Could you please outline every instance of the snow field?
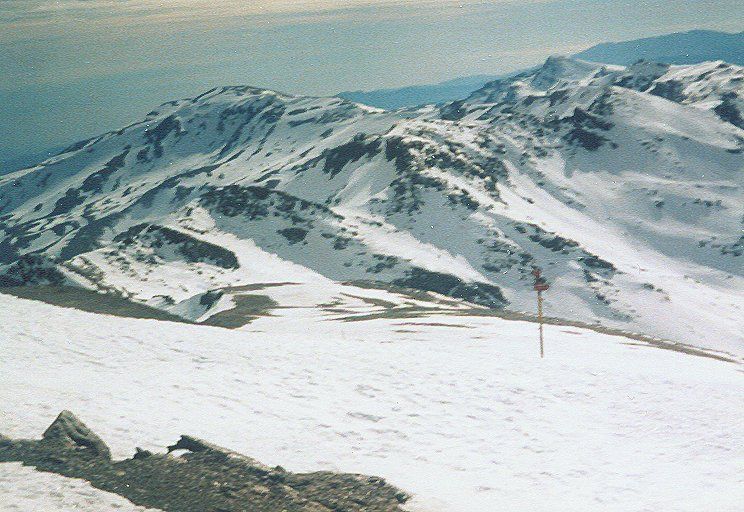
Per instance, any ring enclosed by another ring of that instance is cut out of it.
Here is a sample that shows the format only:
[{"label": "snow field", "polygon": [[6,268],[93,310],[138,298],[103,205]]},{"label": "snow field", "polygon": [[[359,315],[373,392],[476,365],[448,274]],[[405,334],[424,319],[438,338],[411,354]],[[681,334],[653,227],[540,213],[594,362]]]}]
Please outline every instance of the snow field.
[{"label": "snow field", "polygon": [[262,319],[239,331],[96,315],[0,295],[0,433],[14,437],[38,437],[61,409],[71,409],[110,445],[116,458],[130,457],[135,446],[162,451],[182,434],[189,433],[292,471],[335,470],[380,475],[415,495],[410,509],[425,512],[489,512],[494,510],[735,511],[744,498],[741,473],[744,424],[740,413],[744,388],[740,365],[643,346],[629,340],[569,327],[546,326],[546,359],[539,359],[535,324],[488,318],[446,316],[344,323],[312,316],[298,322],[289,309],[282,316]]}]

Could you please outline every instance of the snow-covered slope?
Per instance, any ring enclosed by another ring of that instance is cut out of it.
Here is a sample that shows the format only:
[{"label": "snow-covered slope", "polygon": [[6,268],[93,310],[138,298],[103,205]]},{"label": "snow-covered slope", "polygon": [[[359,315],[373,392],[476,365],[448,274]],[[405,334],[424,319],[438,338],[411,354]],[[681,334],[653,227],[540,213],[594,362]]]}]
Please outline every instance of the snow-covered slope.
[{"label": "snow-covered slope", "polygon": [[[546,358],[539,359],[536,325],[483,317],[431,316],[425,319],[379,319],[366,322],[343,322],[312,317],[299,323],[293,310],[280,310],[275,317],[260,319],[242,331],[148,320],[122,319],[62,308],[0,295],[0,434],[15,438],[36,438],[63,408],[72,409],[108,443],[116,459],[132,457],[135,445],[160,453],[185,431],[291,471],[335,470],[379,475],[414,495],[410,509],[417,512],[568,511],[666,512],[739,511],[743,499],[741,482],[742,436],[741,409],[744,381],[738,364],[650,347],[579,328],[546,325]],[[47,476],[46,481],[60,487],[53,497],[28,476],[0,464],[0,509],[37,510],[28,504],[44,503],[38,510],[68,510],[87,489]],[[103,510],[108,496],[91,496],[90,510]],[[30,491],[39,492],[34,500],[24,498]]]},{"label": "snow-covered slope", "polygon": [[717,62],[690,66],[666,66],[642,63],[625,69],[554,57],[537,70],[487,85],[467,99],[444,106],[386,112],[334,98],[298,97],[246,87],[217,88],[196,98],[162,105],[142,122],[84,142],[35,167],[0,178],[0,257],[5,283],[67,281],[119,294],[191,319],[206,321],[218,313],[233,314],[256,297],[246,291],[261,290],[262,307],[353,307],[381,300],[401,304],[403,289],[424,290],[487,307],[532,311],[531,266],[541,266],[552,285],[550,316],[603,324],[733,353],[742,352],[742,259],[744,132],[741,127],[744,69]]}]

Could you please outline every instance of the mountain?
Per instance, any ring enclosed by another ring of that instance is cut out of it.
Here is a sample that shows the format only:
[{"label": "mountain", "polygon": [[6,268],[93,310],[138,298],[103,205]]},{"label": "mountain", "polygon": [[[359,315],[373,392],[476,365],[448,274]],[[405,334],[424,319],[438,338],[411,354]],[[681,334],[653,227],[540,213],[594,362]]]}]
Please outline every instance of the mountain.
[{"label": "mountain", "polygon": [[682,67],[642,62],[626,68],[553,57],[538,69],[488,84],[462,101],[412,110],[382,111],[338,98],[309,98],[248,87],[218,87],[195,98],[164,103],[140,122],[75,145],[41,164],[0,178],[0,280],[4,285],[67,283],[109,293],[195,321],[238,327],[259,314],[291,306],[299,317],[311,306],[333,316],[409,314],[438,306],[478,315],[496,311],[534,311],[531,269],[541,266],[549,284],[547,315],[626,330],[720,351],[741,352],[743,269],[744,68],[717,61]]},{"label": "mountain", "polygon": [[463,98],[467,96],[473,91],[482,87],[487,83],[503,76],[491,75],[477,75],[473,76],[462,77],[435,84],[431,84],[398,88],[391,88],[368,91],[350,91],[340,93],[336,96],[352,101],[384,109],[396,109],[405,107],[447,102]]},{"label": "mountain", "polygon": [[648,60],[674,64],[693,64],[707,61],[720,60],[739,65],[744,65],[744,32],[730,33],[706,30],[693,30],[693,31],[678,33],[621,42],[611,42],[599,44],[577,54],[573,57],[590,61],[622,65],[629,65],[639,60]]},{"label": "mountain", "polygon": [[[696,30],[687,32],[627,41],[602,43],[574,55],[577,59],[609,64],[630,65],[640,60],[656,61],[672,64],[691,64],[719,60],[738,65],[744,65],[744,32],[736,33],[729,33],[706,30]],[[459,78],[436,84],[364,91],[342,92],[338,96],[353,101],[380,108],[390,109],[453,101],[467,97],[471,92],[482,87],[486,82],[515,75],[516,73],[498,76],[480,75]]]}]

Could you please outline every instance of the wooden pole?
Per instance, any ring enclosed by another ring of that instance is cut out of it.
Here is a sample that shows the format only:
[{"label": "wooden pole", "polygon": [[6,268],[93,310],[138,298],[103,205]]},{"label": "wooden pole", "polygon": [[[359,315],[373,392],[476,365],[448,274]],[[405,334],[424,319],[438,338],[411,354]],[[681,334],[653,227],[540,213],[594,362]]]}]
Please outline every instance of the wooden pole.
[{"label": "wooden pole", "polygon": [[540,268],[535,266],[532,271],[532,274],[535,278],[534,289],[537,293],[538,311],[539,334],[540,348],[540,357],[544,359],[544,338],[543,315],[543,301],[542,292],[548,290],[549,286],[544,278],[542,278]]},{"label": "wooden pole", "polygon": [[542,292],[538,289],[538,317],[539,327],[540,349],[540,354],[541,358],[544,358],[544,347],[543,326],[543,319],[542,304],[543,300],[542,296]]}]

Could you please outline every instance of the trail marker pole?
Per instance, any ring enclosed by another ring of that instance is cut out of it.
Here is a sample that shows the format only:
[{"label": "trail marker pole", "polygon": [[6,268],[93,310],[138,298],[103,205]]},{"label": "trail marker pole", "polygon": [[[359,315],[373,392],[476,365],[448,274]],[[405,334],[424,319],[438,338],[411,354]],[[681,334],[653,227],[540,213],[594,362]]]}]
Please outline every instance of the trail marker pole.
[{"label": "trail marker pole", "polygon": [[539,335],[540,341],[540,357],[544,359],[544,338],[543,329],[542,306],[543,299],[542,296],[542,292],[538,290],[537,294],[538,308]]},{"label": "trail marker pole", "polygon": [[546,281],[541,275],[541,271],[538,267],[534,267],[532,273],[535,278],[534,289],[537,293],[538,318],[539,328],[540,357],[544,359],[544,339],[543,316],[543,299],[542,292],[548,290],[549,286]]}]

